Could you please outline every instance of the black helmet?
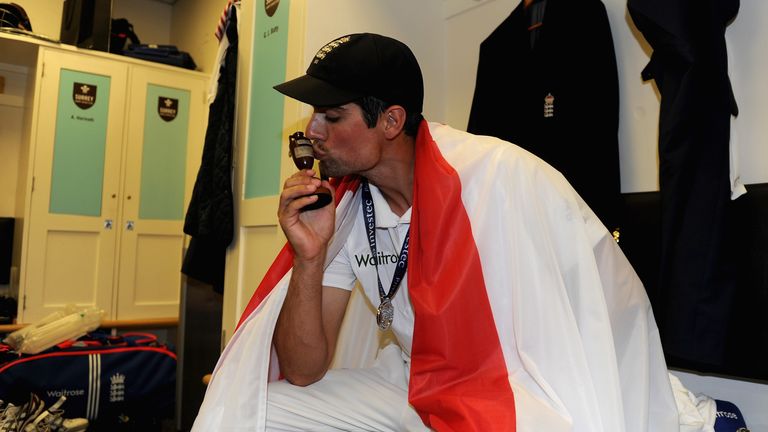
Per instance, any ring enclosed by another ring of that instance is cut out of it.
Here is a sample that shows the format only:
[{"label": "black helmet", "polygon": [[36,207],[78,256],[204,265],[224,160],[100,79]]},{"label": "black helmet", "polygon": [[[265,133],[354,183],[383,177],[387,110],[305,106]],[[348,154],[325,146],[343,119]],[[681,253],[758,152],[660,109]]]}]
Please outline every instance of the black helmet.
[{"label": "black helmet", "polygon": [[9,27],[28,31],[32,31],[32,27],[29,19],[24,9],[20,6],[14,3],[0,3],[0,27]]}]

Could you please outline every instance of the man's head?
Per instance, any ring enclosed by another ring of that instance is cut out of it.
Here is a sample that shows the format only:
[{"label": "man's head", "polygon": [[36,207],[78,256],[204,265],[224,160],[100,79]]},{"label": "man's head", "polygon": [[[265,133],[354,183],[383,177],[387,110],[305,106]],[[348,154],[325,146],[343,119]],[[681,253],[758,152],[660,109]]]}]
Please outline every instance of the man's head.
[{"label": "man's head", "polygon": [[373,97],[382,101],[387,105],[399,105],[405,108],[409,115],[418,115],[422,111],[424,91],[421,70],[415,57],[409,48],[401,42],[385,36],[368,33],[360,33],[343,36],[328,43],[318,51],[307,70],[305,75],[276,86],[275,89],[288,96],[316,107],[333,107],[352,102],[360,103],[363,98]]}]

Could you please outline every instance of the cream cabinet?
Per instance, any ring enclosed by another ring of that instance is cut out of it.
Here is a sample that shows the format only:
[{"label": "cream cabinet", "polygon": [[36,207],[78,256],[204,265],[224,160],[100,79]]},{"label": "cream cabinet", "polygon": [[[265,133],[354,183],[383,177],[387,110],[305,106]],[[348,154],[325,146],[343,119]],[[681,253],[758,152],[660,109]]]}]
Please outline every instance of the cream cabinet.
[{"label": "cream cabinet", "polygon": [[27,190],[24,202],[19,284],[19,323],[34,322],[69,303],[84,306],[94,305],[104,309],[107,318],[116,320],[177,317],[182,276],[180,270],[186,241],[183,231],[183,221],[199,164],[207,121],[206,76],[201,73],[109,55],[48,46],[38,46],[33,99],[31,103],[28,146]]}]

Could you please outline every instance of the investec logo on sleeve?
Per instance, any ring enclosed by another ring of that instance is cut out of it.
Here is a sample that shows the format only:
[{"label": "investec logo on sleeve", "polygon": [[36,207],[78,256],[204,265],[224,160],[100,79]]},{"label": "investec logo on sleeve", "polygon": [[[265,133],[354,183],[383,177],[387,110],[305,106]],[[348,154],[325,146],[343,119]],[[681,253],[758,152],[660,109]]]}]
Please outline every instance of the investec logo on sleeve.
[{"label": "investec logo on sleeve", "polygon": [[369,265],[379,265],[396,264],[398,260],[398,256],[395,254],[386,254],[383,252],[378,252],[375,259],[370,253],[366,255],[355,255],[355,260],[357,263],[358,267],[366,267]]}]

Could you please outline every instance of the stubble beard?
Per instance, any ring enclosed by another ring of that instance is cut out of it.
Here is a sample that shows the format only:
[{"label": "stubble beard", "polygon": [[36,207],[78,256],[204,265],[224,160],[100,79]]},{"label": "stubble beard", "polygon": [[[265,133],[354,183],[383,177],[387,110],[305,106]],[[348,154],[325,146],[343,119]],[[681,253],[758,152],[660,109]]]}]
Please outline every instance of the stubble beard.
[{"label": "stubble beard", "polygon": [[319,161],[319,168],[320,172],[324,177],[328,177],[339,178],[349,174],[348,170],[345,170],[338,162],[333,160],[328,159]]}]

